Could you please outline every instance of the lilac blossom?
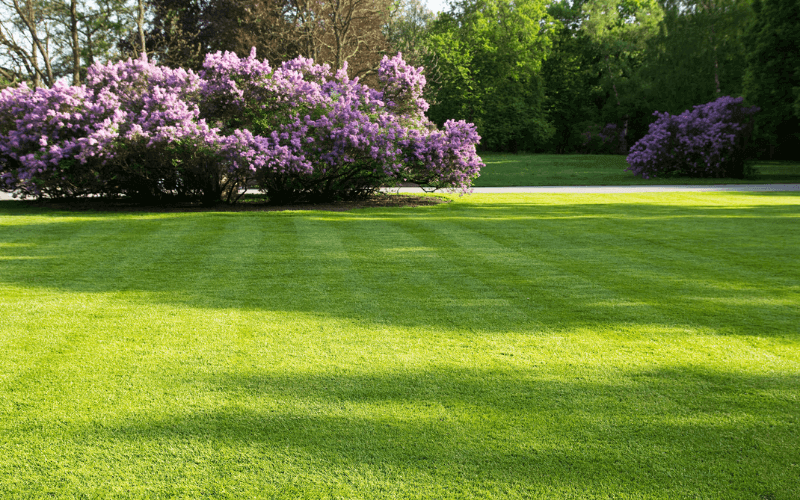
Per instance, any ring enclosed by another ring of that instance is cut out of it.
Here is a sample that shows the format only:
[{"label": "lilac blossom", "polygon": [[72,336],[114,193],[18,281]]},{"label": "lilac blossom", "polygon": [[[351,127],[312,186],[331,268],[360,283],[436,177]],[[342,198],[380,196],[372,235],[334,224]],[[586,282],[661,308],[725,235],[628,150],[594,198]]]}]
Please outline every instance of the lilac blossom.
[{"label": "lilac blossom", "polygon": [[467,189],[483,166],[474,149],[479,140],[474,125],[450,121],[439,131],[424,115],[428,104],[421,98],[425,80],[421,68],[410,67],[399,56],[382,59],[378,74],[381,87],[376,91],[348,77],[346,65],[334,72],[327,66],[300,57],[273,68],[267,60],[257,60],[254,49],[246,59],[229,52],[209,54],[200,73],[157,66],[143,58],[89,68],[85,86],[73,87],[58,82],[53,88],[32,90],[24,85],[0,91],[0,188],[24,196],[74,196],[95,193],[151,196],[179,195],[213,202],[221,198],[234,202],[246,185],[257,185],[273,200],[356,196],[405,180],[431,186]]},{"label": "lilac blossom", "polygon": [[742,106],[743,99],[725,96],[703,105],[699,105],[676,116],[668,113],[653,113],[659,118],[650,126],[648,134],[633,146],[627,159],[630,166],[627,170],[646,179],[669,175],[682,175],[694,177],[742,177],[744,172],[744,146],[752,130],[752,118],[759,108]]}]

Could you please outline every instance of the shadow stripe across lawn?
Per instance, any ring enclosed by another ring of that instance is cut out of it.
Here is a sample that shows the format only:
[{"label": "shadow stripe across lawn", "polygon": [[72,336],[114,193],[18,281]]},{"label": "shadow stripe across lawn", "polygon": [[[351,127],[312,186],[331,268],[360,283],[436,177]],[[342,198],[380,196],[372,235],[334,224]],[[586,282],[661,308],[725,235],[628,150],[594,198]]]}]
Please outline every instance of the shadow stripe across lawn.
[{"label": "shadow stripe across lawn", "polygon": [[435,207],[356,210],[351,212],[125,214],[56,212],[15,202],[0,203],[0,493],[3,498],[51,497],[368,498],[752,498],[791,499],[799,497],[800,356],[800,195],[737,193],[621,195],[472,195]]}]

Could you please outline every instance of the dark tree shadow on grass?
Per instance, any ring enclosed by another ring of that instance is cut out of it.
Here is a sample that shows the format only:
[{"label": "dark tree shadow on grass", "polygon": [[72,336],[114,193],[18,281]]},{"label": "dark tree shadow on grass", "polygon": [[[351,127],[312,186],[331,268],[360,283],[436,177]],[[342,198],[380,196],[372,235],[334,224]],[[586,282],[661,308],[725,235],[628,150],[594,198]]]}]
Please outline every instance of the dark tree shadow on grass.
[{"label": "dark tree shadow on grass", "polygon": [[[597,328],[625,328],[636,333],[661,326],[669,330],[693,328],[716,334],[782,336],[796,342],[800,320],[798,302],[797,206],[759,205],[757,194],[751,207],[600,204],[546,205],[503,203],[404,210],[386,209],[347,213],[221,214],[69,214],[44,211],[28,213],[0,204],[0,213],[12,219],[0,229],[0,282],[35,292],[110,293],[133,308],[159,304],[206,311],[275,312],[291,319],[293,313],[356,323],[367,328],[383,325],[469,334],[539,334]],[[795,461],[798,444],[797,375],[722,373],[690,366],[619,373],[591,380],[576,371],[574,377],[546,377],[535,368],[510,370],[436,368],[402,373],[274,374],[238,366],[208,374],[192,365],[169,377],[173,390],[208,396],[209,405],[144,407],[112,420],[91,417],[58,431],[60,438],[85,451],[99,442],[127,448],[135,462],[139,446],[178,448],[156,456],[187,466],[199,447],[210,443],[241,462],[204,464],[213,473],[230,474],[233,466],[254,467],[239,451],[250,446],[261,450],[254,460],[280,464],[296,458],[337,471],[404,484],[404,496],[414,497],[416,488],[440,481],[460,488],[454,495],[481,497],[498,490],[533,497],[569,490],[574,497],[714,497],[730,487],[735,498],[793,499],[800,488]],[[15,429],[41,441],[41,427]],[[13,216],[46,215],[17,224]],[[153,464],[136,462],[142,471]]]},{"label": "dark tree shadow on grass", "polygon": [[[798,266],[796,205],[755,205],[749,207],[603,204],[546,205],[494,203],[474,205],[454,205],[406,210],[385,209],[343,213],[311,213],[255,214],[223,213],[134,215],[120,219],[116,214],[71,214],[44,211],[42,220],[0,227],[0,280],[11,284],[86,293],[140,291],[138,300],[197,308],[311,313],[371,324],[459,329],[538,331],[543,328],[570,329],[615,324],[646,327],[657,324],[706,328],[722,333],[765,335],[795,335],[800,332],[800,313],[797,308]],[[7,215],[32,215],[3,206]]]},{"label": "dark tree shadow on grass", "polygon": [[800,388],[800,377],[739,375],[684,367],[627,373],[614,385],[589,380],[555,381],[538,376],[536,371],[460,370],[442,368],[412,373],[333,375],[282,375],[238,372],[197,375],[196,379],[183,381],[222,395],[232,404],[196,411],[175,408],[175,413],[154,418],[149,413],[134,414],[115,424],[80,431],[86,441],[145,442],[211,442],[216,447],[234,450],[258,444],[264,452],[259,460],[309,459],[328,470],[391,481],[403,476],[411,497],[417,481],[453,481],[464,495],[501,487],[523,496],[563,490],[591,497],[611,498],[615,494],[638,497],[712,497],[722,490],[737,493],[736,498],[755,498],[766,494],[789,500],[800,485],[792,465],[785,462],[797,440],[798,415],[793,396]]}]

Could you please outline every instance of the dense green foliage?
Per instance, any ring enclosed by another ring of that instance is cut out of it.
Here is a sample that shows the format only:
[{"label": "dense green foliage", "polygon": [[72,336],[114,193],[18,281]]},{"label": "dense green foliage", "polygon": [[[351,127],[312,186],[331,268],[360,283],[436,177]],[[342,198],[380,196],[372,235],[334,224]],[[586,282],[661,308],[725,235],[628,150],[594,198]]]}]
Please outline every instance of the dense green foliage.
[{"label": "dense green foliage", "polygon": [[431,208],[285,213],[65,213],[14,202],[0,202],[0,491],[1,498],[568,498],[668,500],[679,498],[793,500],[800,488],[797,466],[800,375],[800,205],[796,194],[702,193],[678,195],[473,195]]},{"label": "dense green foliage", "polygon": [[476,124],[480,132],[483,148],[500,151],[528,151],[545,142],[552,136],[553,130],[543,113],[544,89],[541,66],[551,42],[549,34],[550,21],[544,0],[527,0],[523,2],[511,2],[507,0],[480,0],[440,16],[431,24],[428,43],[431,49],[429,59],[436,57],[436,77],[440,89],[428,113],[434,122],[443,123],[448,119],[463,119]]},{"label": "dense green foliage", "polygon": [[755,20],[748,34],[749,51],[747,55],[748,68],[745,80],[745,93],[749,102],[763,108],[756,121],[756,147],[766,151],[769,156],[799,158],[800,154],[800,3],[796,0],[754,0]]},{"label": "dense green foliage", "polygon": [[664,16],[657,35],[648,41],[648,58],[639,72],[644,99],[659,111],[677,114],[696,105],[705,103],[725,95],[740,96],[742,92],[742,79],[745,68],[745,54],[744,33],[751,15],[749,0],[720,0],[713,3],[696,2],[687,4],[671,1],[665,4]]},{"label": "dense green foliage", "polygon": [[[500,0],[487,4],[479,0],[467,0],[452,4],[451,9],[430,25],[429,43],[431,67],[451,76],[435,99],[433,119],[441,123],[447,115],[476,118],[479,133],[485,137],[482,148],[495,151],[626,153],[629,147],[646,134],[656,111],[678,114],[723,96],[743,96],[745,70],[750,66],[749,102],[772,110],[759,117],[761,137],[771,137],[773,147],[754,151],[764,158],[780,152],[798,154],[795,107],[800,110],[800,75],[797,46],[798,18],[796,1],[786,1],[784,7],[768,7],[778,21],[756,20],[750,0],[693,0],[683,1],[585,0],[552,2],[546,5],[546,14],[528,24],[540,26],[536,34],[545,53],[520,45],[524,31],[509,39],[494,36],[488,44],[472,19],[485,18],[501,20],[489,24],[495,31],[505,26],[503,11],[520,10],[537,2]],[[516,77],[516,69],[509,69],[507,50],[517,55],[516,68],[528,67],[520,61],[527,56],[538,68],[527,81]],[[492,92],[502,88],[513,110],[498,106]],[[493,69],[504,69],[513,83],[492,76]],[[517,140],[522,130],[527,130],[527,139]],[[754,49],[746,56],[748,43]],[[506,141],[496,139],[499,132]]]},{"label": "dense green foliage", "polygon": [[[373,85],[380,56],[403,52],[414,66],[424,65],[429,83],[430,118],[441,126],[447,119],[463,119],[477,124],[484,151],[622,154],[647,133],[656,111],[677,114],[724,96],[747,98],[747,104],[760,106],[751,155],[800,159],[800,110],[799,7],[796,0],[640,0],[462,0],[450,2],[448,11],[434,15],[418,0],[354,0],[307,2],[288,0],[143,0],[147,9],[143,34],[151,59],[170,66],[197,67],[208,52],[226,48],[244,57],[253,45],[275,65],[298,54],[338,67],[346,59],[350,73]],[[81,64],[112,59],[137,51],[139,36],[131,16],[136,6],[122,0],[103,0],[96,8],[77,0],[79,6],[76,20]],[[56,0],[42,0],[43,23],[35,28],[54,37],[53,76],[64,76],[71,70],[69,30],[63,28],[71,18]],[[13,50],[0,66],[0,82],[25,73]],[[36,73],[49,85],[44,69]],[[109,43],[118,39],[118,51]],[[61,31],[49,29],[54,21]]]},{"label": "dense green foliage", "polygon": [[[663,13],[659,4],[654,0],[591,0],[583,5],[583,28],[600,52],[599,68],[606,88],[611,90],[604,107],[609,110],[604,115],[613,117],[610,121],[617,124],[619,139],[619,153],[625,154],[628,150],[628,132],[631,116],[630,95],[635,91],[630,82],[634,70],[639,66],[644,55],[645,44],[656,32]],[[623,100],[627,104],[623,108]]]},{"label": "dense green foliage", "polygon": [[546,115],[554,128],[554,133],[549,141],[534,149],[560,153],[580,151],[588,145],[583,133],[600,124],[600,105],[605,99],[605,93],[600,84],[600,74],[596,69],[601,54],[580,26],[582,17],[580,1],[571,3],[567,0],[549,5],[548,12],[560,25],[554,34],[552,47],[542,67],[542,73],[545,83],[545,97],[544,106]]}]

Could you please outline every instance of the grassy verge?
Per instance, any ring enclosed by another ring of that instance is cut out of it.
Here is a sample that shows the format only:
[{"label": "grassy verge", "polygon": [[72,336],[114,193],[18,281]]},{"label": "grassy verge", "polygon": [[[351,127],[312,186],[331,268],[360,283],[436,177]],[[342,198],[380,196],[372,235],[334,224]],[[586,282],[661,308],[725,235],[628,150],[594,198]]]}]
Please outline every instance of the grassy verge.
[{"label": "grassy verge", "polygon": [[790,194],[695,193],[623,195],[471,195],[437,207],[368,209],[350,212],[214,213],[71,213],[29,208],[17,201],[0,205],[0,498],[114,498],[468,498],[795,499],[800,491],[800,210],[800,196]]},{"label": "grassy verge", "polygon": [[474,186],[493,187],[504,186],[629,185],[697,184],[778,183],[800,183],[800,162],[761,162],[754,164],[758,173],[753,179],[700,179],[681,177],[662,178],[646,180],[624,171],[629,167],[623,155],[546,155],[485,153],[481,156],[486,165]]}]

